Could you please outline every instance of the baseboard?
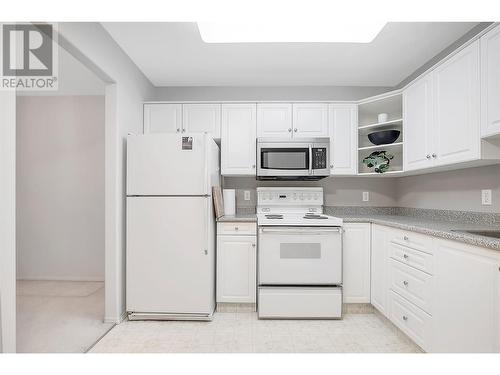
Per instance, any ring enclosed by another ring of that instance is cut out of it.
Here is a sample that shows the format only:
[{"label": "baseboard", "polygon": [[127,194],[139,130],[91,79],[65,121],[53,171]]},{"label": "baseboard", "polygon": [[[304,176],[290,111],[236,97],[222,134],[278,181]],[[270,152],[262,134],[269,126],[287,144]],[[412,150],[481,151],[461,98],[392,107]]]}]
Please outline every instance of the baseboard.
[{"label": "baseboard", "polygon": [[104,278],[100,277],[40,277],[36,276],[38,277],[21,277],[17,278],[17,281],[65,281],[86,282],[105,282]]},{"label": "baseboard", "polygon": [[369,303],[346,303],[344,302],[342,307],[342,311],[345,315],[345,313],[352,314],[365,314],[374,313],[375,308]]},{"label": "baseboard", "polygon": [[104,320],[105,323],[110,323],[119,324],[124,321],[127,317],[127,312],[123,312],[119,317],[105,317]]},{"label": "baseboard", "polygon": [[255,312],[256,310],[256,304],[254,303],[217,303],[216,310],[218,312],[226,312],[224,313],[233,312]]}]

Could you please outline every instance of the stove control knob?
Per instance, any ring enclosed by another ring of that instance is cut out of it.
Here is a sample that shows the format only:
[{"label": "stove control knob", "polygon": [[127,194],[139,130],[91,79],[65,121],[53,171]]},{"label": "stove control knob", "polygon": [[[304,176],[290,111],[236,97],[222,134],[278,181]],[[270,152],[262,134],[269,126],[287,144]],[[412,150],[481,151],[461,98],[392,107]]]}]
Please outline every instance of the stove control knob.
[{"label": "stove control knob", "polygon": [[293,200],[296,200],[297,199],[297,195],[295,192],[293,195]]},{"label": "stove control knob", "polygon": [[300,194],[300,200],[303,200],[304,199],[304,195],[302,194]]}]

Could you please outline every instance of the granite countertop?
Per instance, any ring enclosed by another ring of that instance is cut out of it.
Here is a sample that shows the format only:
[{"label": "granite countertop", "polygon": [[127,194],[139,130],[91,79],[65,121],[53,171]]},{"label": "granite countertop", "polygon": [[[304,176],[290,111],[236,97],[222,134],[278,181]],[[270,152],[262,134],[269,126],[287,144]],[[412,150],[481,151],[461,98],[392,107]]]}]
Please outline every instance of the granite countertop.
[{"label": "granite countertop", "polygon": [[257,221],[257,217],[255,213],[238,213],[235,215],[224,215],[217,219],[217,222],[255,222]]},{"label": "granite countertop", "polygon": [[344,222],[348,223],[359,222],[369,222],[374,224],[378,224],[434,236],[446,239],[454,240],[477,246],[484,247],[495,250],[500,251],[500,239],[461,232],[457,232],[452,230],[499,230],[500,226],[495,223],[483,222],[472,222],[468,220],[461,221],[437,219],[432,219],[427,217],[409,216],[397,214],[342,213],[336,213],[335,216],[343,218]]}]

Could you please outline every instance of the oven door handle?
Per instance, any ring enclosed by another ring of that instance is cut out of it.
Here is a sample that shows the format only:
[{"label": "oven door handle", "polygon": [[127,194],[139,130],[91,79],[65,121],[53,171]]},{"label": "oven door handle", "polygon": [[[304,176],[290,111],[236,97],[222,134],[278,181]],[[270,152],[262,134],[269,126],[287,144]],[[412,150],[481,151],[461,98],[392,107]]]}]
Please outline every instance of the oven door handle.
[{"label": "oven door handle", "polygon": [[312,145],[309,145],[309,175],[312,175],[313,172],[312,169],[313,162],[312,157]]},{"label": "oven door handle", "polygon": [[303,229],[295,228],[260,228],[260,233],[291,234],[310,234],[331,233],[342,233],[343,231],[342,227],[334,227],[324,228],[326,227],[318,228],[308,227]]}]

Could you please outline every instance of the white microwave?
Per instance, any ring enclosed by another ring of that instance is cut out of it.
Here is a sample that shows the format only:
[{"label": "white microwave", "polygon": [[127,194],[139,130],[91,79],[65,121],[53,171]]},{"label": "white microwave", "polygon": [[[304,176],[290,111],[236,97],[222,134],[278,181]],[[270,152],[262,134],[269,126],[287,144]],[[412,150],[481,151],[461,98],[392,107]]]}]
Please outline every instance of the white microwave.
[{"label": "white microwave", "polygon": [[257,141],[257,179],[262,180],[318,180],[330,175],[329,162],[329,150],[330,142],[329,138],[313,138],[294,141],[278,139],[260,138]]}]

